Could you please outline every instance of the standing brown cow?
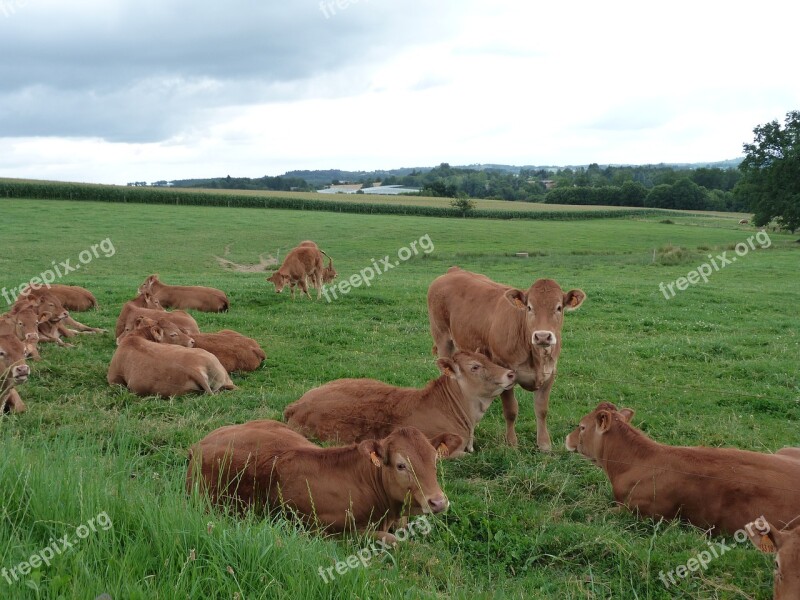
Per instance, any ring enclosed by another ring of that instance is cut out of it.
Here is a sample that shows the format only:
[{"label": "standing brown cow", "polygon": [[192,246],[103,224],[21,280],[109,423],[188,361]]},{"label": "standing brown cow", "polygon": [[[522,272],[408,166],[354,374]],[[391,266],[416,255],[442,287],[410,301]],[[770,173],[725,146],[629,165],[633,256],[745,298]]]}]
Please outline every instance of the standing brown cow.
[{"label": "standing brown cow", "polygon": [[310,279],[312,287],[318,288],[317,300],[320,298],[324,271],[322,253],[316,246],[302,245],[291,250],[286,256],[279,269],[266,279],[274,284],[276,292],[280,294],[288,284],[293,300],[295,292],[295,286],[299,286],[302,291],[311,299],[308,289],[308,283]]},{"label": "standing brown cow", "polygon": [[332,258],[324,251],[320,249],[316,243],[310,240],[306,240],[297,245],[301,247],[305,246],[314,248],[318,250],[329,259],[328,265],[324,268],[322,276],[322,283],[331,283],[338,275],[333,265]]},{"label": "standing brown cow", "polygon": [[[441,357],[450,357],[457,349],[476,350],[484,354],[494,363],[515,371],[517,382],[523,389],[534,392],[534,404],[537,422],[537,445],[543,451],[551,450],[551,442],[546,422],[550,393],[555,379],[557,362],[562,347],[561,334],[564,313],[578,308],[587,296],[582,290],[575,289],[565,293],[556,282],[550,279],[538,279],[525,291],[497,283],[483,275],[470,272],[457,267],[451,267],[446,274],[439,277],[430,285],[427,298],[430,326],[434,342],[434,352]],[[506,438],[509,445],[516,446],[515,422],[518,412],[518,405],[513,388],[502,392],[501,396],[506,424]]]},{"label": "standing brown cow", "polygon": [[26,407],[14,385],[23,383],[27,380],[31,370],[25,362],[25,345],[13,335],[0,335],[0,414],[7,412],[23,413]]},{"label": "standing brown cow", "polygon": [[204,286],[190,286],[168,285],[161,282],[157,274],[153,274],[147,278],[139,288],[139,293],[149,293],[156,297],[164,308],[193,309],[206,312],[226,312],[229,308],[229,301],[225,293],[218,289]]}]

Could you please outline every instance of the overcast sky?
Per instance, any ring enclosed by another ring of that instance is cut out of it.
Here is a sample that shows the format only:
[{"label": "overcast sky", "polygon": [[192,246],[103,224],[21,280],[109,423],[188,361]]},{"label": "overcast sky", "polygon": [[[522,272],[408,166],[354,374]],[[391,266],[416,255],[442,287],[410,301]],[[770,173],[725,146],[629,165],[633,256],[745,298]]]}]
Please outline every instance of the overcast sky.
[{"label": "overcast sky", "polygon": [[742,156],[742,144],[753,140],[752,129],[800,107],[800,55],[796,35],[800,4],[763,0],[746,4],[710,1],[634,2],[487,0],[232,0],[221,2],[169,0],[0,0],[0,176],[114,183],[200,177],[277,175],[292,169],[367,169],[483,163],[558,165],[717,161]]}]

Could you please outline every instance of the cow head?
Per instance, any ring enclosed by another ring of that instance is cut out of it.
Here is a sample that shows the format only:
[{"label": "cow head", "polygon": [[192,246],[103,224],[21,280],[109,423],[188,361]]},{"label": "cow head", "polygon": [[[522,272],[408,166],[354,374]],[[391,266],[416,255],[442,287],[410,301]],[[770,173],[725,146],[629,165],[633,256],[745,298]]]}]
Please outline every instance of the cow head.
[{"label": "cow head", "polygon": [[458,351],[450,358],[441,358],[437,359],[437,365],[442,373],[458,382],[464,396],[468,399],[477,398],[490,400],[498,395],[503,391],[514,387],[516,380],[515,372],[495,364],[484,355],[477,352]]},{"label": "cow head", "polygon": [[136,306],[143,308],[147,308],[166,312],[157,297],[148,291],[140,291],[136,297],[131,302]]},{"label": "cow head", "polygon": [[327,267],[323,270],[322,279],[323,283],[329,283],[333,281],[338,275],[336,271],[333,266],[333,262],[330,258]]},{"label": "cow head", "polygon": [[139,294],[148,293],[154,293],[154,289],[160,282],[157,274],[154,274],[147,277],[141,285],[139,286],[138,291]]},{"label": "cow head", "polygon": [[30,369],[25,362],[25,355],[26,349],[24,344],[14,335],[4,335],[0,337],[0,393],[6,391],[14,385],[26,382],[30,373]]},{"label": "cow head", "polygon": [[195,341],[187,331],[178,327],[175,323],[165,318],[161,318],[157,320],[157,324],[161,329],[163,333],[162,343],[181,346],[191,348],[195,347]]},{"label": "cow head", "polygon": [[557,354],[561,346],[561,334],[564,313],[577,309],[587,297],[582,290],[576,289],[564,293],[556,281],[549,279],[537,279],[526,292],[516,289],[510,289],[505,294],[505,298],[519,311],[525,311],[526,335],[533,349],[550,353]]},{"label": "cow head", "polygon": [[52,294],[48,293],[43,293],[30,300],[35,307],[36,313],[41,317],[48,314],[48,320],[52,323],[57,323],[69,317],[69,313],[58,298]]},{"label": "cow head", "polygon": [[436,461],[439,455],[445,456],[463,444],[463,439],[458,435],[446,433],[429,440],[415,427],[402,427],[394,430],[388,437],[381,440],[366,440],[357,445],[359,449],[374,466],[369,467],[380,469],[384,490],[391,500],[399,504],[408,505],[411,514],[438,513],[447,509],[450,503],[437,482]]},{"label": "cow head", "polygon": [[634,410],[625,408],[618,411],[613,403],[603,402],[598,405],[596,409],[583,418],[576,429],[566,437],[565,445],[568,451],[577,452],[597,464],[601,458],[607,437],[615,431],[629,423],[634,414]]},{"label": "cow head", "polygon": [[39,341],[38,328],[39,320],[35,311],[32,308],[28,307],[23,310],[18,310],[0,317],[5,324],[4,333],[15,335],[20,341],[27,343],[35,343]]},{"label": "cow head", "polygon": [[786,600],[800,598],[800,526],[790,530],[779,531],[762,517],[760,517],[744,528],[753,544],[761,551],[767,553],[775,553],[774,588],[774,600]]},{"label": "cow head", "polygon": [[290,284],[290,277],[284,273],[279,270],[273,273],[267,280],[273,283],[275,287],[275,291],[280,294],[286,286]]}]

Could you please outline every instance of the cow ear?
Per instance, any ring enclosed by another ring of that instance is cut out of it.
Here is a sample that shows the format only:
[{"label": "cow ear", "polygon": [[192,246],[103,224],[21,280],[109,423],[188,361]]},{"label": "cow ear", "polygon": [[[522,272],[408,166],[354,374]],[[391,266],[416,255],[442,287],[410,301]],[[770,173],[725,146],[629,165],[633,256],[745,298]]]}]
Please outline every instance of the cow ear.
[{"label": "cow ear", "polygon": [[160,343],[163,339],[163,331],[160,327],[156,326],[151,327],[151,332],[155,341]]},{"label": "cow ear", "polygon": [[630,423],[631,420],[635,413],[634,409],[624,408],[618,411],[619,413],[623,418],[626,422]]},{"label": "cow ear", "polygon": [[516,289],[509,289],[503,296],[516,308],[522,310],[527,310],[527,295],[520,290]]},{"label": "cow ear", "polygon": [[137,317],[134,324],[134,328],[139,328],[145,317],[144,316],[140,316],[138,317]]},{"label": "cow ear", "polygon": [[44,323],[48,321],[52,318],[52,313],[48,312],[44,312],[39,316],[38,321],[40,323]]},{"label": "cow ear", "polygon": [[586,294],[582,290],[574,289],[564,294],[563,305],[565,311],[571,311],[579,308],[586,298]]},{"label": "cow ear", "polygon": [[460,373],[458,365],[450,358],[442,357],[444,358],[438,358],[436,362],[438,367],[443,374],[451,378],[456,378]]},{"label": "cow ear", "polygon": [[744,529],[753,545],[764,553],[776,553],[780,548],[784,539],[783,535],[778,531],[762,516],[754,521],[745,525]]},{"label": "cow ear", "polygon": [[611,425],[612,419],[612,414],[607,410],[602,410],[597,413],[596,419],[596,425],[597,429],[600,433],[604,433],[609,430]]},{"label": "cow ear", "polygon": [[371,439],[369,440],[364,440],[358,444],[359,451],[366,455],[376,467],[380,468],[383,464],[387,464],[388,454],[382,443],[378,440]]},{"label": "cow ear", "polygon": [[457,449],[461,447],[464,441],[462,437],[456,434],[448,433],[444,433],[438,435],[430,440],[431,444],[437,451],[438,458],[447,458],[453,454]]}]

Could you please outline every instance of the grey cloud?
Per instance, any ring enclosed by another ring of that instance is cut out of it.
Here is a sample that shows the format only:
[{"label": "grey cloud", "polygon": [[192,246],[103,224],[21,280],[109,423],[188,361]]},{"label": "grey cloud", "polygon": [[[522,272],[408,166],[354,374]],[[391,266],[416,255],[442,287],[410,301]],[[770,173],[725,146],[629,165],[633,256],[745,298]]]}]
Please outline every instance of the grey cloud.
[{"label": "grey cloud", "polygon": [[115,141],[152,141],[166,139],[201,119],[208,109],[341,93],[344,86],[326,87],[332,73],[345,72],[352,76],[351,92],[365,88],[371,69],[404,48],[436,40],[443,32],[455,28],[461,5],[453,2],[427,3],[420,0],[338,0],[325,18],[318,1],[232,0],[226,3],[170,2],[120,0],[108,3],[51,3],[44,0],[0,0],[20,3],[12,15],[0,17],[0,97],[0,137],[53,136],[99,137]]}]

